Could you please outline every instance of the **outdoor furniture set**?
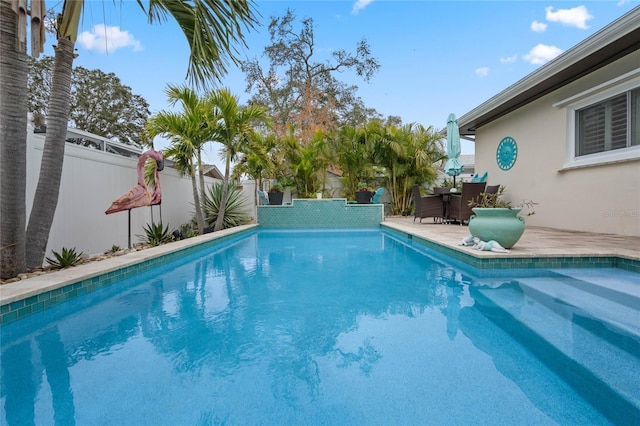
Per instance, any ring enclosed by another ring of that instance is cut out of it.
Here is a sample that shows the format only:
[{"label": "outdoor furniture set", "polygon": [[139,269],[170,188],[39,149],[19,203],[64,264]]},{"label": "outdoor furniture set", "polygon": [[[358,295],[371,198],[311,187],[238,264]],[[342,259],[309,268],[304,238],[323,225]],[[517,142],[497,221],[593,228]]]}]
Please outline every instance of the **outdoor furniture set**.
[{"label": "outdoor furniture set", "polygon": [[414,219],[419,218],[421,223],[423,218],[432,217],[434,221],[445,223],[458,223],[461,225],[468,221],[473,214],[469,202],[479,197],[481,193],[497,193],[499,189],[499,185],[486,186],[486,182],[463,182],[461,192],[452,192],[451,188],[433,187],[433,195],[421,195],[419,186],[414,184],[412,188],[415,207]]}]

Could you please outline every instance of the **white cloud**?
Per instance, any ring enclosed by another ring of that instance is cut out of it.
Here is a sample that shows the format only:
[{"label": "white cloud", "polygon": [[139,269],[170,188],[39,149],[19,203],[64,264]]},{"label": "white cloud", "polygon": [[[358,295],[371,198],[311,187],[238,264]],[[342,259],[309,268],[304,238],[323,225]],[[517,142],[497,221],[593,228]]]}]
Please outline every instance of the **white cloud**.
[{"label": "white cloud", "polygon": [[351,13],[355,15],[356,14],[361,10],[365,9],[368,5],[372,3],[374,0],[357,0],[354,4]]},{"label": "white cloud", "polygon": [[529,51],[529,53],[523,56],[524,59],[532,64],[540,65],[545,63],[553,59],[562,53],[561,49],[555,46],[550,46],[539,44]]},{"label": "white cloud", "polygon": [[535,21],[534,20],[531,24],[531,30],[535,32],[542,32],[546,31],[548,25],[546,23]]},{"label": "white cloud", "polygon": [[481,77],[486,77],[489,73],[489,68],[487,67],[480,67],[475,70],[475,74]]},{"label": "white cloud", "polygon": [[85,31],[79,34],[77,42],[88,50],[93,51],[97,51],[101,53],[113,52],[120,48],[128,47],[132,47],[134,51],[142,50],[141,44],[127,31],[121,31],[119,27],[111,26],[107,26],[103,24],[98,24],[93,27],[91,32]]},{"label": "white cloud", "polygon": [[517,55],[512,55],[512,56],[500,58],[500,62],[505,64],[508,63],[514,63],[517,59]]},{"label": "white cloud", "polygon": [[588,29],[587,21],[594,18],[589,13],[587,8],[583,5],[570,9],[559,9],[554,12],[552,6],[545,8],[546,14],[546,19],[551,22],[557,22],[567,26],[574,26],[581,29]]}]

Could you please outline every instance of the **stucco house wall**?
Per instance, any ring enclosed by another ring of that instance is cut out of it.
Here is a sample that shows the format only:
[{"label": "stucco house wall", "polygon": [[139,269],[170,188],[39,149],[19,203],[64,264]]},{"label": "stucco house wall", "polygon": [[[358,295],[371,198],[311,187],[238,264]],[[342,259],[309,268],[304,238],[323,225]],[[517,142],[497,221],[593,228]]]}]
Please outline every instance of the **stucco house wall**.
[{"label": "stucco house wall", "polygon": [[[625,75],[625,84],[640,88],[640,51],[636,51],[596,71],[591,73],[477,129],[475,138],[476,172],[488,171],[488,184],[500,184],[506,186],[505,198],[517,204],[523,201],[534,201],[536,214],[526,218],[527,223],[532,225],[579,231],[591,231],[633,236],[640,236],[640,159],[637,155],[638,146],[619,150],[601,156],[598,164],[584,165],[574,162],[572,157],[573,129],[571,106],[580,99],[585,99],[617,85],[616,80]],[[518,144],[518,157],[512,169],[503,172],[496,163],[496,149],[504,136],[512,136]],[[609,162],[605,157],[614,154]]]}]

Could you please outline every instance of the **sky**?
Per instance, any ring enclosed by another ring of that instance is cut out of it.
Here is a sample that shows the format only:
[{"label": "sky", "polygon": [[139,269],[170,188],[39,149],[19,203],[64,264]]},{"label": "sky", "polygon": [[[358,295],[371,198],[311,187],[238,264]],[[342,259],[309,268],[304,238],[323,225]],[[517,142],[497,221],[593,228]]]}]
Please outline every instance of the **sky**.
[{"label": "sky", "polygon": [[[381,68],[367,83],[351,71],[336,75],[340,81],[358,86],[357,92],[367,107],[374,108],[384,116],[400,116],[404,123],[418,123],[439,130],[445,128],[448,115],[452,113],[460,117],[606,26],[640,4],[639,0],[581,1],[407,1],[377,0],[259,1],[254,4],[261,24],[245,36],[247,47],[238,46],[241,59],[263,59],[264,48],[270,44],[268,25],[271,17],[281,17],[290,8],[299,20],[312,17],[318,60],[324,60],[331,51],[343,49],[354,53],[358,41],[365,38]],[[136,1],[85,0],[85,12],[81,21],[74,65],[115,73],[122,83],[147,100],[152,114],[171,109],[164,91],[168,84],[177,85],[187,84],[188,44],[177,24],[168,20],[150,25]],[[233,65],[217,87],[227,87],[244,102],[249,99],[244,74]],[[205,153],[205,161],[224,169],[215,145]],[[462,154],[474,154],[474,143],[462,140]],[[53,55],[53,36],[47,34],[46,55]],[[156,137],[155,149],[164,149],[168,141]],[[48,2],[47,7],[61,8],[62,1],[56,4]]]}]

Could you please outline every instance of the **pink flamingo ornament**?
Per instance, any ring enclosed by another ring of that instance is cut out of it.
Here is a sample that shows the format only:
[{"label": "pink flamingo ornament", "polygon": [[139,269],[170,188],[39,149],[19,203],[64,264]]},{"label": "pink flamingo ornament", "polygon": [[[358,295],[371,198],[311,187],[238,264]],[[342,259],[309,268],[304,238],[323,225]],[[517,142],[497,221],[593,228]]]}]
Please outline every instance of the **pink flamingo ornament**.
[{"label": "pink flamingo ornament", "polygon": [[[140,157],[137,164],[138,184],[114,201],[111,205],[104,213],[108,214],[140,207],[155,205],[160,203],[162,198],[160,184],[159,173],[164,167],[163,155],[161,151],[150,150],[143,153]],[[144,177],[144,166],[148,158],[155,159],[157,165],[155,175],[155,186],[152,193],[149,193]]]}]

